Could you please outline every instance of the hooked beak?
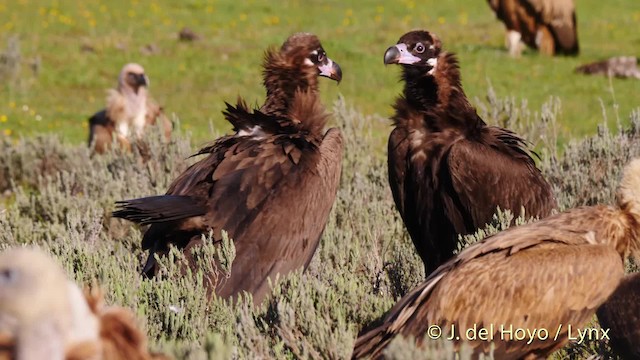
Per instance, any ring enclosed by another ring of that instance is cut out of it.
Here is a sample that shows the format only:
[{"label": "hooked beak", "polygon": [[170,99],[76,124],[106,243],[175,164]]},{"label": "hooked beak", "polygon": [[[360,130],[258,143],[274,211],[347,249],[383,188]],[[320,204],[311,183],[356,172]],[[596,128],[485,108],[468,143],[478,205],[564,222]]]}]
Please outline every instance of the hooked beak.
[{"label": "hooked beak", "polygon": [[145,74],[137,74],[136,77],[136,85],[139,86],[148,86],[148,80]]},{"label": "hooked beak", "polygon": [[423,60],[422,59],[411,54],[408,50],[406,44],[398,44],[388,48],[384,55],[384,65],[393,64],[405,64],[410,65],[418,63]]},{"label": "hooked beak", "polygon": [[342,72],[340,66],[335,62],[328,58],[327,58],[325,63],[321,64],[318,68],[320,72],[319,75],[322,76],[327,77],[340,83],[342,76]]}]

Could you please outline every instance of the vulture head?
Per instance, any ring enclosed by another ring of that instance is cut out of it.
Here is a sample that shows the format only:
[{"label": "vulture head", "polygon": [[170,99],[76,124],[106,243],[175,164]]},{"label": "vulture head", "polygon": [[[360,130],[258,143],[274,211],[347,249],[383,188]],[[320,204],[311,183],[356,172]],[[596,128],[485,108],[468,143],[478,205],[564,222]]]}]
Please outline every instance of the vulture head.
[{"label": "vulture head", "polygon": [[57,354],[62,354],[70,344],[98,339],[98,320],[92,315],[81,291],[74,283],[68,280],[64,271],[53,259],[40,250],[28,248],[15,248],[4,251],[0,256],[0,333],[14,339],[18,358],[45,358],[58,359]]},{"label": "vulture head", "polygon": [[128,92],[132,91],[133,93],[138,94],[140,88],[149,86],[149,80],[144,71],[144,69],[141,65],[134,63],[129,63],[124,66],[121,71],[119,77],[118,89],[122,92]]},{"label": "vulture head", "polygon": [[309,92],[318,92],[318,76],[326,77],[339,82],[343,76],[340,66],[328,57],[317,36],[309,33],[297,33],[290,36],[279,49],[270,49],[266,52],[263,67],[264,85],[267,92],[267,99],[261,110],[266,113],[281,115],[287,114],[289,105],[294,97],[296,91]]},{"label": "vulture head", "polygon": [[385,65],[392,64],[399,64],[403,66],[405,73],[409,74],[413,77],[430,76],[435,72],[441,50],[441,42],[435,35],[426,31],[416,30],[405,34],[399,40],[397,44],[388,48],[384,55],[384,61]]},{"label": "vulture head", "polygon": [[296,33],[289,37],[283,44],[280,50],[282,56],[290,61],[291,65],[301,68],[303,72],[311,74],[315,73],[319,76],[327,77],[340,83],[342,76],[342,72],[340,66],[328,57],[319,40],[315,35],[308,33]]}]

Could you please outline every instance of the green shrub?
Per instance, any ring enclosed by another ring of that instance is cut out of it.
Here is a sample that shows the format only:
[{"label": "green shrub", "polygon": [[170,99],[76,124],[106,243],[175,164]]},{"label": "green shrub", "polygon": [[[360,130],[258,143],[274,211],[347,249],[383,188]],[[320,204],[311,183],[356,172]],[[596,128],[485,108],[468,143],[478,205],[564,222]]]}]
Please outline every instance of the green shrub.
[{"label": "green shrub", "polygon": [[[219,299],[207,301],[203,271],[185,274],[180,265],[184,255],[174,249],[167,258],[160,259],[161,272],[157,279],[147,280],[139,275],[146,254],[140,248],[142,228],[110,216],[115,201],[164,193],[170,182],[192,162],[189,137],[178,132],[171,143],[163,144],[157,130],[144,155],[113,150],[103,156],[92,156],[87,146],[64,145],[57,136],[46,135],[0,142],[0,183],[6,209],[0,211],[0,243],[4,247],[26,244],[37,244],[57,257],[73,279],[83,284],[99,283],[106,291],[107,302],[129,307],[135,312],[149,335],[152,347],[180,358],[205,359],[242,358],[287,358],[340,359],[349,358],[357,332],[376,325],[385,312],[403,295],[424,278],[423,267],[396,211],[388,186],[385,153],[371,132],[389,121],[378,117],[365,117],[348,107],[342,98],[334,106],[334,118],[346,141],[342,178],[336,201],[318,250],[307,272],[292,274],[276,281],[272,296],[262,304],[255,304],[245,295],[233,304]],[[560,152],[555,147],[554,124],[559,112],[559,100],[553,99],[539,112],[531,112],[523,105],[491,96],[482,111],[487,119],[518,129],[539,144],[542,171],[553,185],[561,208],[612,202],[622,166],[632,157],[640,154],[640,112],[631,114],[631,127],[612,132],[603,126],[597,136],[571,142]],[[507,227],[512,215],[506,212],[496,214],[496,221],[474,235],[461,239],[461,248]],[[565,348],[558,356],[577,358],[607,351],[605,344],[593,342]],[[201,248],[197,256],[206,263],[215,258],[232,265],[233,247],[229,244],[223,253],[212,245]],[[417,351],[400,338],[387,350],[394,359],[413,358]],[[450,343],[421,355],[440,358],[451,354]],[[219,275],[224,277],[226,266]]]}]

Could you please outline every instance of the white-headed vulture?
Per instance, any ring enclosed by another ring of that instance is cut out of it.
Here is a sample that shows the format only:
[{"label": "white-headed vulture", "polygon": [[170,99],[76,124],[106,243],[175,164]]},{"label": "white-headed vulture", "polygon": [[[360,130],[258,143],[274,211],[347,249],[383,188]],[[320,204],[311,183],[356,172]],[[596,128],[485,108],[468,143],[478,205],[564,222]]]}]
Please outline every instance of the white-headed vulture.
[{"label": "white-headed vulture", "polygon": [[11,248],[0,253],[0,359],[29,359],[76,360],[107,359],[114,360],[137,359],[141,360],[166,359],[160,355],[153,355],[148,352],[146,335],[139,330],[134,315],[130,310],[118,307],[108,307],[103,304],[101,293],[96,291],[83,293],[74,282],[68,280],[64,271],[50,256],[35,248]]},{"label": "white-headed vulture", "polygon": [[469,102],[461,86],[459,66],[455,55],[442,51],[440,39],[426,31],[412,31],[402,36],[396,45],[389,47],[384,56],[384,64],[400,64],[405,85],[403,95],[397,99],[393,121],[395,128],[390,135],[388,145],[388,161],[389,181],[395,202],[418,253],[424,262],[427,275],[453,255],[459,234],[473,233],[491,220],[498,207],[511,210],[518,216],[524,207],[526,216],[546,217],[556,205],[551,188],[536,167],[524,140],[509,130],[486,125]]},{"label": "white-headed vulture", "polygon": [[[433,325],[442,331],[442,339],[451,339],[458,348],[462,343],[476,355],[489,352],[491,345],[489,339],[493,340],[493,356],[497,359],[532,359],[545,358],[568,343],[569,336],[578,337],[578,329],[582,330],[598,309],[614,291],[624,276],[624,261],[630,254],[637,258],[640,252],[640,158],[627,165],[619,188],[617,206],[598,206],[578,208],[554,215],[530,224],[511,228],[470,246],[432,273],[429,278],[402,298],[390,311],[381,325],[359,337],[355,343],[354,358],[383,358],[383,351],[395,336],[414,337],[418,346],[429,346],[427,330]],[[486,335],[473,338],[474,325],[476,335],[481,331]],[[531,336],[537,330],[547,331]],[[528,334],[523,341],[522,331]],[[437,337],[437,331],[428,333]]]},{"label": "white-headed vulture", "polygon": [[215,293],[225,298],[243,291],[253,294],[254,301],[260,302],[269,290],[268,280],[308,266],[317,247],[336,195],[340,175],[343,144],[340,130],[333,128],[323,132],[328,116],[320,100],[318,92],[318,75],[339,81],[342,75],[338,64],[329,59],[318,38],[313,34],[297,33],[288,38],[279,50],[269,49],[265,55],[263,76],[268,98],[259,110],[249,111],[241,100],[236,107],[228,105],[224,117],[234,125],[235,134],[218,138],[213,145],[201,149],[197,154],[207,156],[191,166],[172,183],[165,195],[119,202],[114,215],[142,224],[151,224],[143,239],[143,248],[151,251],[143,272],[151,276],[157,267],[153,254],[165,254],[170,243],[186,250],[201,242],[201,235],[213,230],[215,240],[221,240],[221,230],[227,231],[235,246],[236,254],[229,278],[216,284]]},{"label": "white-headed vulture", "polygon": [[518,57],[522,51],[522,41],[528,46],[547,55],[561,54],[566,55],[577,55],[579,51],[576,17],[574,0],[488,0],[489,5],[496,15],[504,24],[507,30],[506,43],[511,56]]},{"label": "white-headed vulture", "polygon": [[117,89],[109,89],[106,108],[94,114],[89,120],[89,146],[93,146],[96,153],[103,153],[111,146],[114,136],[123,148],[130,149],[131,145],[131,139],[141,139],[147,126],[156,124],[157,120],[161,122],[165,137],[169,138],[172,131],[172,124],[165,116],[160,106],[149,96],[148,91],[149,80],[141,64],[129,63],[124,66],[119,75]]},{"label": "white-headed vulture", "polygon": [[591,75],[604,75],[608,77],[627,78],[633,78],[640,79],[640,68],[638,68],[638,59],[634,56],[620,56],[616,57],[613,57],[606,60],[585,64],[576,68],[576,72]]},{"label": "white-headed vulture", "polygon": [[609,345],[615,353],[624,359],[640,359],[640,273],[635,273],[625,277],[618,287],[605,303],[598,309],[597,314],[600,325],[604,329],[608,329]]}]

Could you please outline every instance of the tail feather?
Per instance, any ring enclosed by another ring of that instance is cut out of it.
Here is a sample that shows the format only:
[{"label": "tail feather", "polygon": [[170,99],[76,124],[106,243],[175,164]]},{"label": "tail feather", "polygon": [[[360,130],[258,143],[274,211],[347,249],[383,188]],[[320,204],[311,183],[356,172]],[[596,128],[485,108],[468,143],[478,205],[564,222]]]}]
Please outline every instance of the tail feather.
[{"label": "tail feather", "polygon": [[112,213],[112,217],[122,218],[142,225],[167,222],[184,219],[197,216],[202,216],[207,212],[206,207],[202,205],[200,201],[188,196],[166,195],[154,196],[130,200],[120,201],[116,202],[117,210]]}]

